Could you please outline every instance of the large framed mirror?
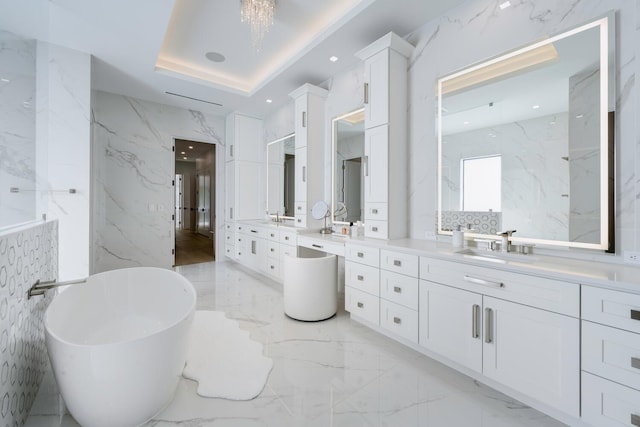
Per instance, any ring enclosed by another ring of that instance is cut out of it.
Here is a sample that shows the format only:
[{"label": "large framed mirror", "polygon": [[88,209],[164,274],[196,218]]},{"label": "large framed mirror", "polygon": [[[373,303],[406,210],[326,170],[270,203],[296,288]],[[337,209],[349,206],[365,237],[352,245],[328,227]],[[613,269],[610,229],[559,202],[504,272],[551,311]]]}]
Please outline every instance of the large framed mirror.
[{"label": "large framed mirror", "polygon": [[517,230],[513,242],[613,251],[613,123],[611,119],[614,108],[614,13],[604,17],[441,78],[437,81],[438,175],[438,234],[448,234],[459,225],[466,227],[469,223],[475,236],[483,237],[507,230]]},{"label": "large framed mirror", "polygon": [[295,134],[290,134],[282,138],[273,141],[267,144],[267,211],[269,215],[276,217],[294,219],[294,208],[295,182]]},{"label": "large framed mirror", "polygon": [[363,220],[364,193],[363,188],[364,183],[362,166],[364,155],[364,107],[339,116],[332,120],[332,190],[331,209],[333,213],[333,222],[341,224],[355,223]]}]

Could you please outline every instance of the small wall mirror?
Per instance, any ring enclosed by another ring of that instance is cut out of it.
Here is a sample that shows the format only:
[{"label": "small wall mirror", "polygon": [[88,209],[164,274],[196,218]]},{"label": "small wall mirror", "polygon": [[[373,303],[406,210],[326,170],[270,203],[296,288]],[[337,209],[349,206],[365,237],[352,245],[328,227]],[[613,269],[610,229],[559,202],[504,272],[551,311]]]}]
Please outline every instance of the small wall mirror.
[{"label": "small wall mirror", "polygon": [[476,234],[490,236],[507,229],[518,230],[512,241],[604,250],[613,250],[613,147],[612,128],[614,59],[613,12],[605,17],[439,79],[437,83],[438,109],[438,233],[447,235],[458,225],[470,224]]},{"label": "small wall mirror", "polygon": [[284,218],[294,218],[295,170],[295,134],[291,134],[267,144],[267,210],[269,215]]},{"label": "small wall mirror", "polygon": [[363,176],[362,165],[364,154],[364,109],[359,109],[332,119],[332,150],[333,154],[332,169],[332,210],[334,223],[354,223],[362,220],[362,210],[364,205]]}]

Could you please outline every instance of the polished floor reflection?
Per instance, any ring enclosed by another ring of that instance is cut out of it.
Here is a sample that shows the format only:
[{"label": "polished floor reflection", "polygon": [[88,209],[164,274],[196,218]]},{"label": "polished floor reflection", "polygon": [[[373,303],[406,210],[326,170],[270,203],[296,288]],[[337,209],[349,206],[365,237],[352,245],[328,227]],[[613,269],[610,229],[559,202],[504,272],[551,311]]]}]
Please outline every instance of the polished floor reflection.
[{"label": "polished floor reflection", "polygon": [[[174,401],[147,426],[278,426],[421,426],[474,427],[560,426],[561,424],[522,404],[387,338],[351,320],[343,310],[327,321],[312,323],[294,321],[283,314],[282,285],[228,262],[177,266],[176,270],[191,280],[198,292],[198,308],[224,311],[228,317],[238,320],[242,328],[250,330],[252,338],[264,343],[265,355],[274,359],[274,367],[263,391],[257,398],[247,401],[203,398],[196,395],[196,383],[181,379]],[[58,402],[53,381],[50,375],[42,388],[27,424],[27,427],[78,426],[69,415],[58,416]]]},{"label": "polished floor reflection", "polygon": [[193,231],[176,229],[175,242],[175,266],[181,266],[214,261],[213,240],[206,237]]}]

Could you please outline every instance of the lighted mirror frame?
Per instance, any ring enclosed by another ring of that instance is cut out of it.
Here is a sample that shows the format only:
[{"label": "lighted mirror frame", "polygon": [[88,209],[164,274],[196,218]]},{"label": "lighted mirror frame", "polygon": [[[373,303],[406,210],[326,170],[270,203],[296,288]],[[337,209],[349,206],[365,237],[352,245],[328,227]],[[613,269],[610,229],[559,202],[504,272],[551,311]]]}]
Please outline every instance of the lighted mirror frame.
[{"label": "lighted mirror frame", "polygon": [[[331,192],[331,216],[333,224],[349,224],[348,222],[335,220],[335,213],[337,209],[336,202],[336,188],[337,180],[336,176],[337,170],[337,140],[338,122],[348,117],[359,114],[364,114],[365,108],[362,107],[343,114],[332,119],[331,127],[332,127],[332,161]],[[363,223],[365,218],[360,218]]]},{"label": "lighted mirror frame", "polygon": [[266,204],[266,211],[268,216],[272,218],[276,218],[277,216],[281,219],[288,219],[295,220],[295,216],[274,215],[269,212],[269,148],[270,146],[284,141],[291,138],[295,137],[295,133],[291,133],[280,138],[267,143],[266,148],[266,188],[265,192]]},{"label": "lighted mirror frame", "polygon": [[[443,235],[452,235],[452,230],[442,230],[443,170],[442,160],[443,154],[443,131],[442,127],[443,117],[443,86],[455,84],[454,79],[461,81],[466,79],[473,80],[471,73],[477,73],[484,68],[549,45],[555,42],[587,30],[599,27],[600,64],[600,106],[598,115],[600,122],[600,242],[596,243],[577,242],[513,236],[511,240],[517,243],[535,244],[576,248],[601,250],[614,252],[614,232],[613,221],[615,216],[613,207],[614,193],[613,177],[614,167],[612,130],[614,126],[613,113],[608,113],[615,110],[615,100],[609,98],[609,90],[614,88],[613,77],[610,73],[610,66],[614,56],[615,24],[615,12],[611,12],[602,17],[554,36],[466,68],[441,78],[437,80],[437,125],[438,162],[437,187],[438,194],[437,209],[437,233]],[[468,233],[469,237],[497,239],[499,237],[485,234]]]}]

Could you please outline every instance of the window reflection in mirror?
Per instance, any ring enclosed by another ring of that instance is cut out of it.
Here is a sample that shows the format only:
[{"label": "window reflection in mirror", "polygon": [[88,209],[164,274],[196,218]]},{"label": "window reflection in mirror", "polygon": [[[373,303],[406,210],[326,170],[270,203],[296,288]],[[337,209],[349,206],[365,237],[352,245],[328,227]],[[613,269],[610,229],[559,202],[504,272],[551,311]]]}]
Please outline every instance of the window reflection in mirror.
[{"label": "window reflection in mirror", "polygon": [[332,211],[334,215],[334,222],[343,223],[355,223],[362,220],[362,209],[364,202],[362,159],[364,155],[364,109],[359,109],[332,119],[333,172],[332,177]]},{"label": "window reflection in mirror", "polygon": [[269,215],[288,218],[294,218],[295,170],[295,135],[291,134],[267,144],[267,163],[268,167],[267,182],[267,210]]},{"label": "window reflection in mirror", "polygon": [[[613,73],[613,14],[483,63],[474,65],[438,80],[438,144],[439,148],[438,199],[438,233],[447,234],[461,222],[468,223],[488,234],[505,229],[517,229],[514,241],[596,249],[609,249],[611,222],[609,180],[613,178],[607,161],[611,141],[608,126],[608,112],[613,109],[613,97],[609,96]],[[463,183],[465,159],[487,159],[499,155],[500,170],[499,182],[481,184],[480,176]],[[474,185],[472,196],[483,202],[468,207],[469,185]],[[487,202],[498,193],[499,202]],[[485,220],[493,223],[490,228]]]}]

